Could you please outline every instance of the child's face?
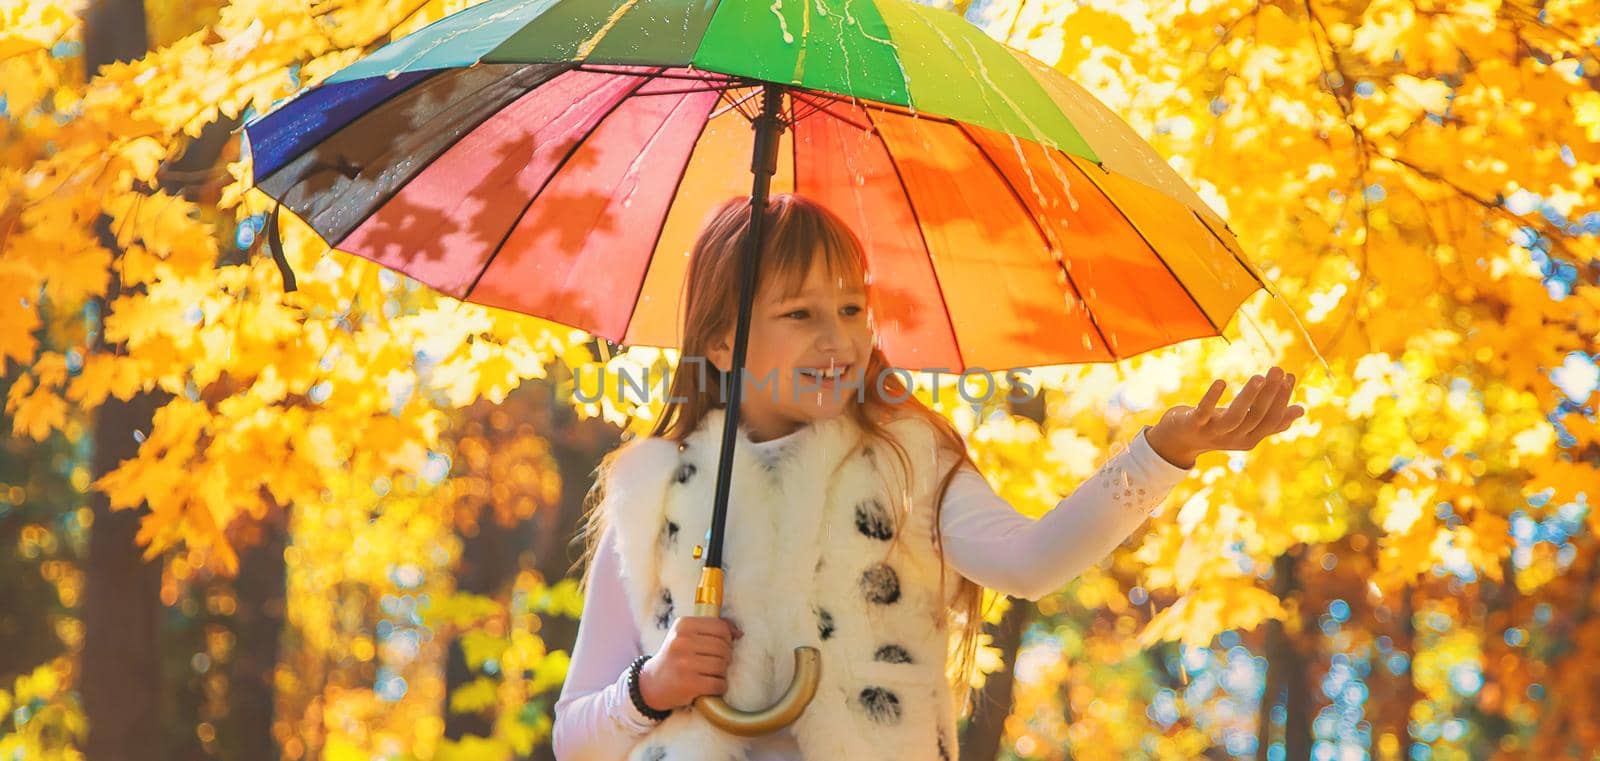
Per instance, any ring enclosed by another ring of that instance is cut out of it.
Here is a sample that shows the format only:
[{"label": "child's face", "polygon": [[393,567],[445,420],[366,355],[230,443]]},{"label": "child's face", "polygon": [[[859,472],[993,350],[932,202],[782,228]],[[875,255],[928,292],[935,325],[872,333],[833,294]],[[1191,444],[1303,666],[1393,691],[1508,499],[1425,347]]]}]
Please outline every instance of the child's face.
[{"label": "child's face", "polygon": [[[872,391],[862,382],[874,339],[867,318],[867,298],[861,280],[828,278],[821,256],[817,256],[798,295],[784,297],[775,281],[759,284],[753,308],[746,364],[750,374],[742,391],[741,418],[755,440],[764,440],[789,433],[807,423],[837,416],[862,395]],[[733,336],[731,332],[707,354],[711,362],[725,373],[731,365]]]}]

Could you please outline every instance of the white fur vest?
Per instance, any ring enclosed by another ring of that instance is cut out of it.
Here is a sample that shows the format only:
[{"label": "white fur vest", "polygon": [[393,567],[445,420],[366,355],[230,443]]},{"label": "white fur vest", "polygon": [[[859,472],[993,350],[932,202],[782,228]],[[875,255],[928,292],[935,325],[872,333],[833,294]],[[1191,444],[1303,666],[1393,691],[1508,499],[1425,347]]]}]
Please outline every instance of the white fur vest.
[{"label": "white fur vest", "polygon": [[[947,761],[957,756],[955,705],[944,673],[949,644],[946,605],[960,578],[940,562],[933,543],[934,491],[954,455],[938,451],[933,426],[913,416],[893,420],[887,428],[910,457],[913,478],[907,484],[894,453],[868,441],[848,415],[806,425],[771,455],[753,449],[744,429],[736,438],[724,551],[726,582],[723,615],[737,622],[745,635],[735,643],[726,700],[747,711],[768,706],[782,694],[793,674],[793,647],[809,644],[822,652],[822,677],[817,695],[791,730],[805,761]],[[725,413],[713,409],[681,446],[667,438],[639,438],[623,446],[608,467],[599,508],[615,531],[628,598],[646,652],[658,651],[674,618],[691,613],[703,562],[693,558],[693,546],[706,543]],[[747,741],[717,729],[691,708],[683,708],[655,728],[635,746],[629,761],[744,760]],[[908,491],[908,502],[890,495]]]}]

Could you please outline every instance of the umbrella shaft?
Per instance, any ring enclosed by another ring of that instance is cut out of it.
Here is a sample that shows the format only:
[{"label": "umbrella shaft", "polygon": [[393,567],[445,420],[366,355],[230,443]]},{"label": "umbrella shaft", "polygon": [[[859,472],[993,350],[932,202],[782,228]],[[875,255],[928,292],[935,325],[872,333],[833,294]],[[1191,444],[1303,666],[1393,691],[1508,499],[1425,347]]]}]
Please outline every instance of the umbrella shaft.
[{"label": "umbrella shaft", "polygon": [[[749,325],[756,286],[764,219],[771,179],[776,170],[778,141],[784,125],[778,115],[783,94],[780,85],[764,84],[762,113],[754,121],[755,136],[751,168],[754,176],[751,197],[751,216],[741,276],[741,286],[731,367],[727,377],[731,382],[728,391],[712,518],[705,563],[706,568],[721,568],[724,528],[727,518],[727,504],[731,480],[734,448],[738,426],[749,334]],[[720,588],[720,573],[716,578]]]}]

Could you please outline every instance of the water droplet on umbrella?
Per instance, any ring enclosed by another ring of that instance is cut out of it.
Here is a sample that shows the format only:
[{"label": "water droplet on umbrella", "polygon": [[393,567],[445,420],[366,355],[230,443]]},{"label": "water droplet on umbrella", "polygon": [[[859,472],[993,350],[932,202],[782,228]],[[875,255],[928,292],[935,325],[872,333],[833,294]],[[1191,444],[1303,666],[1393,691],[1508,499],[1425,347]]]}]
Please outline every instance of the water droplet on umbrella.
[{"label": "water droplet on umbrella", "polygon": [[[778,19],[784,40],[786,44],[793,44],[794,38],[788,28],[786,19],[781,10],[782,0],[775,0],[769,8]],[[803,1],[810,2],[808,0]]]}]

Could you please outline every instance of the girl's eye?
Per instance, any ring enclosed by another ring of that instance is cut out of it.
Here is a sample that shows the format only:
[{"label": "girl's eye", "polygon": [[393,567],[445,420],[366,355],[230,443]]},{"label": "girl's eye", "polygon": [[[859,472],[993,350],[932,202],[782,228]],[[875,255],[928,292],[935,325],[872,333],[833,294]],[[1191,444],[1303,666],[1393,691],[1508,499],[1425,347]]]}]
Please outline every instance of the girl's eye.
[{"label": "girl's eye", "polygon": [[798,315],[800,319],[803,318],[808,314],[807,310],[802,309],[796,310],[786,313],[783,317],[789,317]]},{"label": "girl's eye", "polygon": [[842,308],[842,311],[847,315],[852,316],[858,314],[862,311],[861,307],[857,305],[851,304]]}]

